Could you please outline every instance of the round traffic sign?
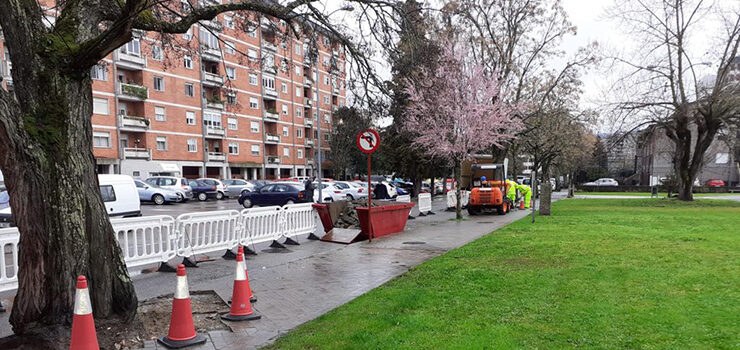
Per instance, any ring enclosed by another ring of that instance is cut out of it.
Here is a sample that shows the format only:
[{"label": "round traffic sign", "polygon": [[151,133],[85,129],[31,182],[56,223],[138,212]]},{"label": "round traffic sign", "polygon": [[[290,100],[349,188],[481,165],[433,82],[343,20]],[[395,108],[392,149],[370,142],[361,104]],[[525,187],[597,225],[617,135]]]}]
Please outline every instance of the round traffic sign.
[{"label": "round traffic sign", "polygon": [[371,129],[367,129],[358,133],[356,141],[358,147],[362,152],[367,154],[372,153],[378,149],[379,143],[379,135],[376,130]]}]

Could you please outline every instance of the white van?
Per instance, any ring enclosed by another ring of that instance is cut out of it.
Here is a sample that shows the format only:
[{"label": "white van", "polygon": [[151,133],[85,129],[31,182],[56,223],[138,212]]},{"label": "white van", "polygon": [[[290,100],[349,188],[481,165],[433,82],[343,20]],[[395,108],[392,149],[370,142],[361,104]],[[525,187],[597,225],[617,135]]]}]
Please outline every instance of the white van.
[{"label": "white van", "polygon": [[111,216],[119,216],[128,217],[141,215],[139,195],[132,176],[124,175],[102,174],[98,176],[101,195],[105,205],[107,213]]}]

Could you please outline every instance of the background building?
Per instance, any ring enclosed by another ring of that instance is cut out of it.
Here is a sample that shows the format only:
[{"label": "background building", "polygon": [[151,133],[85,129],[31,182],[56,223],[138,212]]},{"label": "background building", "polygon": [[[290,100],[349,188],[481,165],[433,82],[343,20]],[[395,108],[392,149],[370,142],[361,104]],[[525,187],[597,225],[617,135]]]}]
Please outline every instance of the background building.
[{"label": "background building", "polygon": [[[332,112],[346,104],[344,49],[316,25],[313,32],[302,35],[300,39],[284,35],[285,23],[258,15],[241,12],[221,14],[212,21],[203,21],[191,27],[190,32],[166,39],[157,33],[136,32],[134,39],[111,54],[90,72],[93,80],[93,149],[99,173],[120,173],[142,178],[154,175],[172,175],[193,178],[202,176],[223,178],[268,179],[315,174],[320,127],[322,136],[322,156],[328,149],[328,139],[333,122]],[[0,74],[3,78],[2,88],[12,89],[11,59],[0,37]]]}]

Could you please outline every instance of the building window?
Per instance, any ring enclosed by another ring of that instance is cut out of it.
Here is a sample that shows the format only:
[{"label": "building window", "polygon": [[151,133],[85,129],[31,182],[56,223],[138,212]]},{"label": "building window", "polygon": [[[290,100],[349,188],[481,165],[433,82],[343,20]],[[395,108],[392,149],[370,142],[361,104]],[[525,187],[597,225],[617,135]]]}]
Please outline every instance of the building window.
[{"label": "building window", "polygon": [[192,61],[192,57],[188,55],[186,55],[183,57],[184,67],[188,69],[192,69],[193,67]]},{"label": "building window", "polygon": [[203,121],[206,126],[220,127],[222,126],[221,115],[218,113],[204,113],[203,117]]},{"label": "building window", "polygon": [[228,54],[235,54],[236,50],[235,49],[235,44],[232,42],[226,41],[224,42],[225,46],[225,52]]},{"label": "building window", "polygon": [[302,128],[298,128],[297,130],[296,128],[296,137],[298,138],[302,138],[303,136],[303,132]]},{"label": "building window", "polygon": [[255,23],[253,27],[251,22],[250,24],[248,34],[251,37],[256,37],[257,35],[257,28],[256,30],[257,25]]},{"label": "building window", "polygon": [[181,0],[182,11],[186,14],[192,11],[192,7],[190,4],[189,0]]},{"label": "building window", "polygon": [[254,109],[258,109],[259,108],[258,99],[250,96],[249,103],[250,108]]},{"label": "building window", "polygon": [[233,67],[226,67],[226,74],[229,79],[234,80],[236,79],[236,69]]},{"label": "building window", "polygon": [[288,108],[287,104],[283,104],[282,107],[282,111],[283,115],[287,115],[288,113]]},{"label": "building window", "polygon": [[253,121],[251,121],[250,124],[250,131],[254,133],[258,133],[259,131],[259,122]]},{"label": "building window", "polygon": [[254,155],[259,155],[260,153],[260,146],[258,145],[251,145],[251,154]]},{"label": "building window", "polygon": [[165,84],[163,78],[158,76],[154,76],[153,79],[153,87],[155,91],[164,91],[165,87]]},{"label": "building window", "polygon": [[299,149],[297,149],[297,158],[299,159],[303,159],[303,150]]},{"label": "building window", "polygon": [[239,144],[234,142],[230,142],[228,145],[228,153],[234,155],[238,155],[239,153]]},{"label": "building window", "polygon": [[219,40],[217,36],[212,33],[201,26],[199,32],[199,38],[202,45],[209,49],[218,50],[219,48]]},{"label": "building window", "polygon": [[295,54],[300,55],[301,53],[301,47],[302,46],[298,45],[293,46],[295,47]]},{"label": "building window", "polygon": [[157,106],[155,108],[155,120],[158,121],[164,121],[166,120],[165,107]]},{"label": "building window", "polygon": [[264,89],[265,88],[271,90],[275,90],[275,79],[272,77],[263,77],[262,80]]},{"label": "building window", "polygon": [[295,66],[295,72],[297,76],[300,76],[301,74],[301,67],[299,66]]},{"label": "building window", "polygon": [[187,148],[188,152],[197,152],[197,139],[194,139],[192,138],[187,140]]},{"label": "building window", "polygon": [[140,39],[136,38],[134,38],[119,49],[119,52],[126,54],[137,56],[140,56]]},{"label": "building window", "polygon": [[110,148],[111,146],[110,133],[108,132],[93,132],[93,146],[96,148]]},{"label": "building window", "polygon": [[109,113],[109,106],[108,99],[106,98],[93,98],[93,113],[95,114],[108,115]]},{"label": "building window", "polygon": [[160,136],[156,137],[156,149],[160,151],[166,151],[167,149],[167,138],[163,136]]},{"label": "building window", "polygon": [[325,113],[324,116],[324,121],[325,123],[329,123],[331,122],[330,115],[327,113]]},{"label": "building window", "polygon": [[328,142],[329,140],[329,135],[328,133],[324,133],[323,135],[324,137],[324,141]]},{"label": "building window", "polygon": [[235,105],[237,102],[236,94],[234,93],[228,93],[227,96],[227,103],[233,105]]},{"label": "building window", "polygon": [[182,35],[182,38],[189,41],[192,37],[192,27],[190,27],[187,31],[187,32]]},{"label": "building window", "polygon": [[325,46],[329,46],[330,43],[328,38],[326,37],[322,37],[322,42]]},{"label": "building window", "polygon": [[296,116],[298,117],[302,117],[302,109],[298,108],[300,109],[296,109]]},{"label": "building window", "polygon": [[323,78],[324,76],[324,83],[325,85],[329,85],[330,83],[330,81],[328,75],[324,75]]},{"label": "building window", "polygon": [[194,95],[194,85],[191,83],[185,83],[185,95],[188,97],[193,97]]},{"label": "building window", "polygon": [[283,126],[283,136],[285,137],[289,136],[289,128],[287,126]]},{"label": "building window", "polygon": [[283,148],[283,156],[287,158],[291,157],[290,156],[290,149],[286,147],[287,148]]},{"label": "building window", "polygon": [[224,15],[224,24],[227,28],[234,29],[234,21],[233,17],[226,15]]},{"label": "building window", "polygon": [[157,45],[153,45],[152,48],[152,59],[158,61],[162,61],[163,59],[163,54],[162,49],[161,47]]},{"label": "building window", "polygon": [[249,76],[249,84],[253,85],[257,85],[258,83],[258,79],[256,74],[250,73]]},{"label": "building window", "polygon": [[227,118],[227,119],[228,128],[231,130],[237,130],[238,127],[236,118]]},{"label": "building window", "polygon": [[729,153],[717,153],[715,156],[715,164],[727,164],[729,161]]},{"label": "building window", "polygon": [[328,104],[330,103],[329,98],[328,94],[327,96],[326,94],[324,97],[324,104]]},{"label": "building window", "polygon": [[91,69],[91,78],[95,80],[107,81],[107,70],[106,66],[98,64],[98,65],[93,66]]},{"label": "building window", "polygon": [[191,111],[186,111],[186,123],[189,125],[196,125],[196,119],[195,112]]},{"label": "building window", "polygon": [[287,93],[288,92],[287,85],[286,83],[281,83],[281,88],[283,93]]},{"label": "building window", "polygon": [[256,61],[257,59],[257,51],[253,49],[248,49],[247,53],[248,59],[252,61]]},{"label": "building window", "polygon": [[296,97],[300,97],[301,95],[301,90],[303,90],[299,87],[296,87],[296,91],[295,89],[296,93],[295,92],[296,96]]}]

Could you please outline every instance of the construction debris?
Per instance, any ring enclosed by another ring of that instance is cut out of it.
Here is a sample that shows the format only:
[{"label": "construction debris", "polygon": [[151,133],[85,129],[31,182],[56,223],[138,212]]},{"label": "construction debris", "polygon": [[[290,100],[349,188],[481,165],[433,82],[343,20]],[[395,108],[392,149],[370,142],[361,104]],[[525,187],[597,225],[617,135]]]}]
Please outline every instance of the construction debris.
[{"label": "construction debris", "polygon": [[[354,229],[360,229],[360,225],[358,216],[357,212],[355,208],[360,207],[367,207],[367,199],[359,199],[361,200],[346,201],[345,204],[346,204],[339,213],[337,218],[333,226],[339,228]],[[377,201],[373,201],[371,206],[376,207],[380,205]]]}]

